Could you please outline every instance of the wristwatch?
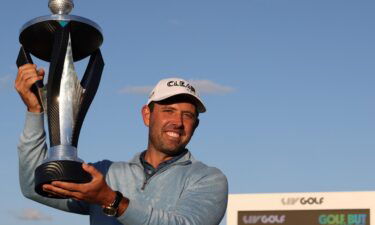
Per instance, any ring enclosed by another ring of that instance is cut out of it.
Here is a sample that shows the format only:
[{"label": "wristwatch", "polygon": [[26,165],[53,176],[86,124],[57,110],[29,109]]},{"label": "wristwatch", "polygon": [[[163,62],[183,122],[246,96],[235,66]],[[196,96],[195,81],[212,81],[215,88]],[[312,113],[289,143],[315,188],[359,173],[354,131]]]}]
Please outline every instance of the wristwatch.
[{"label": "wristwatch", "polygon": [[122,193],[118,191],[116,191],[116,195],[115,199],[109,206],[105,206],[103,209],[103,213],[109,216],[113,217],[117,215],[119,205],[123,197]]}]

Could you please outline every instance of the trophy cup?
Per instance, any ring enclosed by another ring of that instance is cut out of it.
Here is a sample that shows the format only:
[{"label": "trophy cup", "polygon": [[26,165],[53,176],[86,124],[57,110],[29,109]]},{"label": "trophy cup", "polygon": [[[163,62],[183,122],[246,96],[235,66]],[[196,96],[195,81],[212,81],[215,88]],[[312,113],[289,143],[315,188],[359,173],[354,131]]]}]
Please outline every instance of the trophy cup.
[{"label": "trophy cup", "polygon": [[[48,121],[49,141],[50,148],[48,149],[47,156],[42,163],[35,171],[35,191],[42,196],[54,198],[61,198],[57,196],[53,196],[42,190],[42,185],[58,180],[79,183],[85,183],[90,182],[92,176],[82,169],[82,161],[77,154],[77,146],[80,131],[86,114],[98,88],[104,66],[104,62],[99,48],[103,41],[101,29],[94,21],[78,16],[68,15],[74,6],[72,0],[49,0],[48,5],[53,14],[32,19],[21,28],[19,39],[21,46],[17,61],[18,67],[28,63],[32,63],[31,55],[50,63],[47,83],[45,87],[42,81],[36,82],[31,89],[36,95],[42,106]],[[81,81],[79,81],[73,63],[89,56],[90,58],[86,70]]]}]

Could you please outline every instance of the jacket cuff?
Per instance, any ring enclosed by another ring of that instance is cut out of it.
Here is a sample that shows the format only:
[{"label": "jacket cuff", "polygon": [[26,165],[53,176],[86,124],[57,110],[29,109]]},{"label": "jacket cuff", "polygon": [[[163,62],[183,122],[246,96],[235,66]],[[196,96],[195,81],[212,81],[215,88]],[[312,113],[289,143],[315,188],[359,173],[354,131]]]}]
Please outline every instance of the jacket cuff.
[{"label": "jacket cuff", "polygon": [[148,204],[146,204],[140,201],[134,200],[130,200],[129,203],[128,207],[124,213],[120,216],[119,215],[118,220],[122,223],[127,225],[140,224],[148,224],[150,215],[152,211],[152,207]]}]

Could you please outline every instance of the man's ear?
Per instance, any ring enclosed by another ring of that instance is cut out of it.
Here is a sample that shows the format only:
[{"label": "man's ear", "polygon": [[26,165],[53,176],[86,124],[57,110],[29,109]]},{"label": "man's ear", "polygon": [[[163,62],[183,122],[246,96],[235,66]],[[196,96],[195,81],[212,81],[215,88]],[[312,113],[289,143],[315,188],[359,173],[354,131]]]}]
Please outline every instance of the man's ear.
[{"label": "man's ear", "polygon": [[150,123],[150,118],[151,112],[149,107],[147,106],[149,105],[144,105],[142,108],[142,117],[145,125],[148,127]]}]

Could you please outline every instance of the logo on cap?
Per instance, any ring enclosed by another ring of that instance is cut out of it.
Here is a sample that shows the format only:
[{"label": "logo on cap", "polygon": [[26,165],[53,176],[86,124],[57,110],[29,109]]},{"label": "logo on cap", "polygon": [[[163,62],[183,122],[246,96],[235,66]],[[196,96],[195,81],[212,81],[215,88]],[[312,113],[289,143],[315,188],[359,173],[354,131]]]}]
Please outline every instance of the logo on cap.
[{"label": "logo on cap", "polygon": [[167,84],[168,87],[176,87],[174,86],[184,87],[190,92],[194,94],[196,94],[195,88],[191,85],[190,84],[185,82],[186,81],[169,81]]}]

